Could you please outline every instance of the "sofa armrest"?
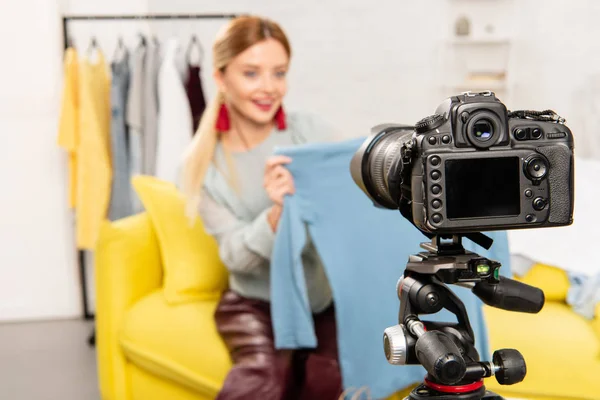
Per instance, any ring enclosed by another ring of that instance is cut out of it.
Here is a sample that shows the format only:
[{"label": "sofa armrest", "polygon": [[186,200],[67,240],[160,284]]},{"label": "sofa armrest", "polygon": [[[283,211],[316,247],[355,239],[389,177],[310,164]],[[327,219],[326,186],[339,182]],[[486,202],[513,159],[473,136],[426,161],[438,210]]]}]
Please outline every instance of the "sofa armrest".
[{"label": "sofa armrest", "polygon": [[[594,330],[600,342],[600,302],[596,305],[595,312],[595,317],[592,321],[591,323]],[[599,355],[599,360],[600,358],[600,353]]]},{"label": "sofa armrest", "polygon": [[96,335],[99,385],[103,400],[122,400],[129,399],[127,384],[126,362],[117,340],[127,312],[139,299],[162,286],[162,269],[158,243],[150,220],[146,212],[110,223],[106,222],[102,227],[95,253],[96,293]]}]

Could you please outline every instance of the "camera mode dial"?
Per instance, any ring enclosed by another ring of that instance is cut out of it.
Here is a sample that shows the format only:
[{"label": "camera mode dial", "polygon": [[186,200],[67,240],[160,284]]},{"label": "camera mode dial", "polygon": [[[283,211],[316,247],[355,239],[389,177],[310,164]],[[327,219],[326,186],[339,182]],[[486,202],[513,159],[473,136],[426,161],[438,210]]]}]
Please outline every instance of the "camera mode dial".
[{"label": "camera mode dial", "polygon": [[433,114],[422,119],[415,124],[415,129],[418,134],[422,134],[432,130],[440,126],[444,123],[444,117],[439,114]]}]

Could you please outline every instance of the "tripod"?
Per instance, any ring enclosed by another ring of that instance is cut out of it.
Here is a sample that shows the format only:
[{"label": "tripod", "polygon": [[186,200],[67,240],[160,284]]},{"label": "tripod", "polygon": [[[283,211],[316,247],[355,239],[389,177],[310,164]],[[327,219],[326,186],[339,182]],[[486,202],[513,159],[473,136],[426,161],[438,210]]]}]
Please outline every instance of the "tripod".
[{"label": "tripod", "polygon": [[[421,364],[427,372],[424,382],[412,391],[407,400],[503,400],[501,396],[486,390],[482,379],[494,375],[501,385],[520,383],[526,375],[526,364],[520,352],[514,349],[503,349],[494,352],[492,362],[480,361],[474,342],[474,336],[464,304],[445,284],[455,284],[467,287],[487,305],[511,311],[538,313],[544,305],[544,293],[539,289],[499,275],[500,263],[464,249],[461,235],[434,236],[431,242],[420,244],[426,251],[410,256],[403,276],[398,283],[397,290],[400,301],[399,324],[384,331],[384,349],[386,357],[391,364],[398,365]],[[419,320],[419,314],[434,314],[445,308],[456,316],[458,323],[443,323]],[[442,240],[451,238],[450,242]]]}]

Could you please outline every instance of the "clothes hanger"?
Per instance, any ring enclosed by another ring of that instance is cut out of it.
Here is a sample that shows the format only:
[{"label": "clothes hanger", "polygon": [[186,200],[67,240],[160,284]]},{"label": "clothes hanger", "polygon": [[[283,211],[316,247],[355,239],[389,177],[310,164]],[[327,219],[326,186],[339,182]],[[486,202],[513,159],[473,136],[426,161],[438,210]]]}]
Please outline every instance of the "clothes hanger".
[{"label": "clothes hanger", "polygon": [[113,61],[116,61],[121,59],[127,51],[126,46],[125,48],[123,37],[120,35],[118,38],[117,45],[114,52],[113,57]]},{"label": "clothes hanger", "polygon": [[94,56],[94,50],[96,55],[98,55],[100,48],[98,44],[97,40],[95,36],[92,36],[87,50],[87,56],[91,61],[93,54]]},{"label": "clothes hanger", "polygon": [[191,60],[190,59],[191,53],[194,46],[194,44],[198,51],[198,61],[197,65],[201,65],[204,55],[204,50],[200,42],[195,34],[193,34],[188,45],[186,52],[186,57],[188,64],[192,64]]},{"label": "clothes hanger", "polygon": [[140,32],[138,34],[139,41],[138,48],[141,47],[145,47],[146,45],[147,44],[145,35]]}]

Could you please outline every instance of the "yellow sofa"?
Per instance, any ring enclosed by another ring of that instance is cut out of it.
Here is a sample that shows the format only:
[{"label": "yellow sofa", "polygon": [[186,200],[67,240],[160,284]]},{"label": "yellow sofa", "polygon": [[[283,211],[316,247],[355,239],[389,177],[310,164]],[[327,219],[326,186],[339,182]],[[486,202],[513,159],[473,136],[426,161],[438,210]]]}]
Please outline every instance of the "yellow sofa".
[{"label": "yellow sofa", "polygon": [[[103,400],[193,400],[214,399],[231,365],[227,352],[215,328],[212,315],[219,297],[213,293],[205,297],[173,304],[165,298],[163,255],[152,219],[147,212],[103,225],[96,251],[96,318],[99,385]],[[511,313],[489,308],[485,312],[490,331],[491,349],[511,347],[519,349],[526,358],[528,373],[525,381],[517,385],[501,387],[491,378],[485,383],[491,389],[509,398],[551,400],[580,399],[591,400],[600,398],[600,320],[587,321],[571,311],[564,301],[568,283],[563,272],[550,267],[536,266],[523,280],[543,288],[549,300],[539,315]],[[403,398],[405,393],[398,393],[394,398]]]}]

